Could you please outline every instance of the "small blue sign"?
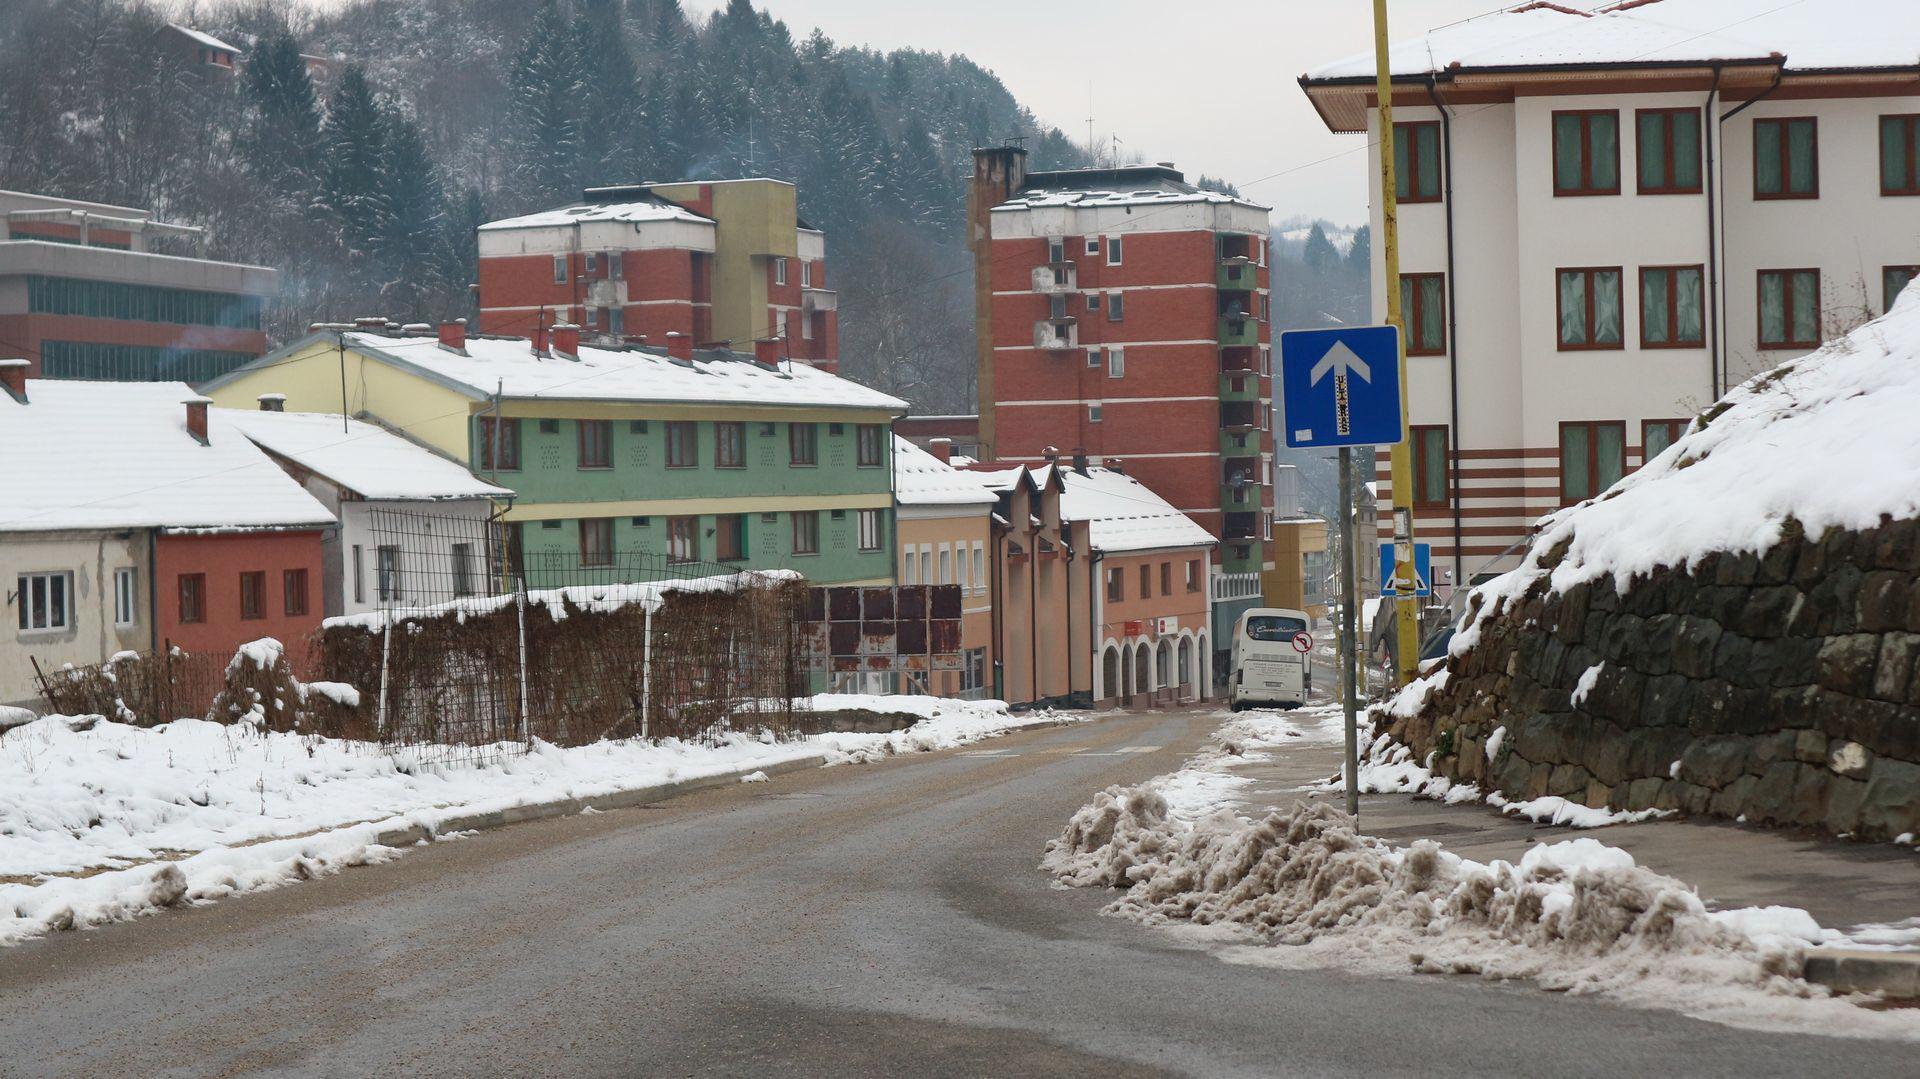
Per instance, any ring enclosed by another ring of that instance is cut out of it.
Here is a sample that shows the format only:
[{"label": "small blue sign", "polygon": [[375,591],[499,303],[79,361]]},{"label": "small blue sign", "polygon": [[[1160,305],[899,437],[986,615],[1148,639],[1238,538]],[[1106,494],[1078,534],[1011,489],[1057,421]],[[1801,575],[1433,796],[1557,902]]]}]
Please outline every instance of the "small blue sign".
[{"label": "small blue sign", "polygon": [[[1412,594],[1421,597],[1430,596],[1432,592],[1431,545],[1424,543],[1414,543],[1414,561],[1416,578],[1418,586]],[[1400,594],[1392,586],[1395,579],[1395,545],[1391,542],[1381,542],[1379,546],[1381,593],[1385,596],[1396,596]]]},{"label": "small blue sign", "polygon": [[1400,396],[1400,354],[1398,329],[1390,325],[1333,329],[1289,331],[1281,335],[1281,389],[1284,444],[1291,448],[1393,445],[1405,439]]}]

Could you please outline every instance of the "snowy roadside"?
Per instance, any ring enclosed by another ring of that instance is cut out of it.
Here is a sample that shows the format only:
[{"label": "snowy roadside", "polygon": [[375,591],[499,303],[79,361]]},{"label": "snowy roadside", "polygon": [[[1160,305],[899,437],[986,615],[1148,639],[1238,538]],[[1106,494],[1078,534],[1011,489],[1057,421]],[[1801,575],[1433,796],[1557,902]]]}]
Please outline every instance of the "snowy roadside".
[{"label": "snowy roadside", "polygon": [[714,744],[613,742],[566,748],[538,742],[526,753],[501,754],[480,765],[415,764],[370,745],[186,719],[147,729],[92,718],[47,717],[15,727],[0,737],[0,946],[61,929],[82,928],[391,859],[402,851],[380,842],[397,834],[444,836],[450,822],[698,780],[824,763],[863,763],[892,755],[957,747],[1026,727],[1054,725],[1083,717],[1051,713],[1008,713],[1004,704],[917,697],[822,696],[814,709],[864,708],[918,715],[914,727],[889,734],[833,733],[785,741],[734,734]]},{"label": "snowy roadside", "polygon": [[1329,727],[1323,709],[1299,712],[1299,735],[1284,734],[1285,718],[1234,719],[1214,735],[1214,743],[1181,770],[1130,788],[1108,787],[1072,817],[1060,837],[1049,843],[1040,867],[1064,887],[1110,887],[1123,892],[1104,912],[1171,929],[1229,961],[1292,968],[1328,968],[1379,974],[1446,973],[1531,982],[1543,989],[1590,994],[1631,1006],[1666,1009],[1733,1025],[1836,1035],[1920,1040],[1920,1026],[1898,1013],[1861,1008],[1867,998],[1839,997],[1802,977],[1809,947],[1838,939],[1804,911],[1786,906],[1710,911],[1688,884],[1637,865],[1631,854],[1589,838],[1536,845],[1515,863],[1466,860],[1427,840],[1402,848],[1355,830],[1351,819],[1324,802],[1301,802],[1254,820],[1233,813],[1217,777],[1231,758],[1278,744],[1278,739],[1321,737]]}]

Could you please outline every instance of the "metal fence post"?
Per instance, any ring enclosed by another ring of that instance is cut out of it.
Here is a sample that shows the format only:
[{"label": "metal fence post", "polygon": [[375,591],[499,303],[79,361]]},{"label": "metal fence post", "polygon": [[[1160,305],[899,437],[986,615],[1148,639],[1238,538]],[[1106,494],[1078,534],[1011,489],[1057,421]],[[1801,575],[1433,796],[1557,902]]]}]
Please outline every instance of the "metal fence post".
[{"label": "metal fence post", "polygon": [[524,576],[516,578],[516,604],[518,628],[519,715],[518,720],[518,737],[523,743],[529,741],[529,698],[527,676],[526,604],[527,597]]},{"label": "metal fence post", "polygon": [[390,671],[391,634],[393,619],[392,612],[388,610],[383,626],[380,697],[377,713],[377,730],[384,741],[388,734],[388,702]]},{"label": "metal fence post", "polygon": [[652,624],[655,604],[649,601],[645,606],[643,637],[642,689],[641,700],[640,736],[644,741],[649,734],[651,679]]}]

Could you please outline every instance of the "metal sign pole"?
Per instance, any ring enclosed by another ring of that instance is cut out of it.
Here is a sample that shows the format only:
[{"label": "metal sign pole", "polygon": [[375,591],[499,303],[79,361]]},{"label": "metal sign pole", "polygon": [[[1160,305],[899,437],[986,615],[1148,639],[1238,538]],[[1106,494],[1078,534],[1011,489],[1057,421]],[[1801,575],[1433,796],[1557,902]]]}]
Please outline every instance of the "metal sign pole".
[{"label": "metal sign pole", "polygon": [[[1342,575],[1342,593],[1340,639],[1344,719],[1346,808],[1349,815],[1357,819],[1358,811],[1356,686],[1355,682],[1356,632],[1358,593],[1356,577],[1357,559],[1349,558],[1346,570]],[[1352,450],[1343,446],[1338,450],[1342,541],[1349,553],[1355,549],[1355,531],[1352,509]]]}]

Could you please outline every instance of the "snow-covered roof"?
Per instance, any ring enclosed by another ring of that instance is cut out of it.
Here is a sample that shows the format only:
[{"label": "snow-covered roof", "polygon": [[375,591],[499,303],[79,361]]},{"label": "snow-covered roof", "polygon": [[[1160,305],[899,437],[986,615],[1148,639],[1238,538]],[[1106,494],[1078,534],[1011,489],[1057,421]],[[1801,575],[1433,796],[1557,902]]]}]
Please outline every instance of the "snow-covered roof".
[{"label": "snow-covered roof", "polygon": [[511,491],[479,479],[461,465],[381,427],[354,419],[343,422],[338,414],[277,412],[215,409],[261,447],[367,499],[423,501],[512,496]]},{"label": "snow-covered roof", "polygon": [[[1395,42],[1389,49],[1390,71],[1396,76],[1448,75],[1462,71],[1608,65],[1767,61],[1777,56],[1787,72],[1913,67],[1920,63],[1920,5],[1910,0],[1807,0],[1784,4],[1754,0],[1629,0],[1587,11],[1555,4],[1529,3],[1433,29],[1426,36]],[[1376,64],[1370,51],[1311,70],[1303,81],[1373,79]]]},{"label": "snow-covered roof", "polygon": [[626,222],[683,221],[712,224],[713,220],[657,195],[644,198],[618,202],[579,202],[556,208],[520,216],[492,221],[479,226],[481,231],[566,226],[591,222]]},{"label": "snow-covered roof", "polygon": [[1061,501],[1061,516],[1068,521],[1089,521],[1092,546],[1099,551],[1118,552],[1211,545],[1216,541],[1212,535],[1133,477],[1102,467],[1090,467],[1084,474],[1071,468],[1058,470],[1065,486]]},{"label": "snow-covered roof", "polygon": [[[577,360],[536,354],[529,339],[468,336],[464,356],[441,347],[435,336],[400,336],[368,331],[343,331],[346,347],[373,359],[413,371],[476,399],[490,398],[497,390],[507,399],[866,409],[904,415],[908,403],[801,362],[780,362],[777,370],[761,367],[748,355],[724,350],[698,350],[686,364],[670,359],[663,351],[639,348],[607,349],[583,344]],[[207,389],[220,387],[260,367],[271,366],[313,343],[311,336],[206,384]]]},{"label": "snow-covered roof", "polygon": [[1789,517],[1811,538],[1831,527],[1861,531],[1878,525],[1885,515],[1899,521],[1920,517],[1920,426],[1911,419],[1920,409],[1920,288],[1909,286],[1887,314],[1811,355],[1789,361],[1733,389],[1667,449],[1599,497],[1548,516],[1520,567],[1482,587],[1489,600],[1518,596],[1544,575],[1557,591],[1610,574],[1619,585],[1661,567],[1684,567],[1714,552],[1763,552],[1779,542]]},{"label": "snow-covered roof", "polygon": [[934,456],[906,439],[894,435],[894,479],[896,500],[903,506],[970,506],[987,507],[996,503],[996,493],[983,482],[980,474],[958,469]]},{"label": "snow-covered roof", "polygon": [[1259,207],[1244,199],[1195,187],[1169,166],[1138,166],[1031,173],[1018,192],[993,208],[995,212],[1012,212],[1043,207],[1099,207],[1177,204],[1181,203],[1232,204]]},{"label": "snow-covered roof", "polygon": [[237,54],[242,51],[237,47],[196,29],[178,24],[169,24],[170,28],[184,35],[199,44],[211,48]]},{"label": "snow-covered roof", "polygon": [[0,521],[0,531],[158,527],[208,529],[319,527],[335,522],[331,513],[249,440],[219,409],[209,409],[208,444],[202,445],[187,431],[185,401],[196,396],[186,384],[27,380],[27,405],[0,392]]}]

